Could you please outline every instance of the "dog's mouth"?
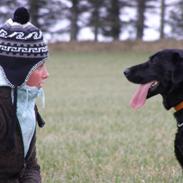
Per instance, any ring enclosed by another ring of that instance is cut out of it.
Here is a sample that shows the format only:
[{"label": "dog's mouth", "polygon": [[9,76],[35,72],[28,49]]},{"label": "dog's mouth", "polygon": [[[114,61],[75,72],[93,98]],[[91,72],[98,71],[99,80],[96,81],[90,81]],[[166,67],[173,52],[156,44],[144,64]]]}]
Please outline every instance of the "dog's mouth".
[{"label": "dog's mouth", "polygon": [[157,90],[160,85],[160,82],[158,81],[152,81],[154,82],[150,82],[152,83],[148,91],[147,98],[149,98],[157,94],[158,92],[158,90]]},{"label": "dog's mouth", "polygon": [[159,83],[158,81],[153,81],[150,88],[151,89],[158,88],[156,87],[160,84]]},{"label": "dog's mouth", "polygon": [[149,97],[153,96],[157,94],[157,89],[159,85],[159,82],[157,81],[152,81],[150,82],[149,82],[145,84],[141,84],[136,91],[133,96],[130,102],[130,106],[135,109],[137,109],[141,107],[145,104],[147,98],[151,98]]}]

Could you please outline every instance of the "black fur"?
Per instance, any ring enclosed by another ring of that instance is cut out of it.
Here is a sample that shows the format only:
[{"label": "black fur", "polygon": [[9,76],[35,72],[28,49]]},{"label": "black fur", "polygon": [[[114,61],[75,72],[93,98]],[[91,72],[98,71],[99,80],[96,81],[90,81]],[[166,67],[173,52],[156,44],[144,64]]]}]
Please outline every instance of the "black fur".
[{"label": "black fur", "polygon": [[[158,94],[162,95],[163,101],[163,105],[167,110],[177,105],[183,101],[183,50],[179,49],[166,49],[161,51],[160,51],[150,57],[149,60],[141,64],[130,67],[125,70],[124,73],[128,80],[134,83],[139,84],[144,84],[153,81],[158,81],[158,84],[149,90],[147,98],[149,98]],[[183,126],[179,125],[183,123],[183,109],[179,111],[174,113],[175,119],[177,120],[178,128],[175,138],[175,155],[181,166],[183,169]]]}]

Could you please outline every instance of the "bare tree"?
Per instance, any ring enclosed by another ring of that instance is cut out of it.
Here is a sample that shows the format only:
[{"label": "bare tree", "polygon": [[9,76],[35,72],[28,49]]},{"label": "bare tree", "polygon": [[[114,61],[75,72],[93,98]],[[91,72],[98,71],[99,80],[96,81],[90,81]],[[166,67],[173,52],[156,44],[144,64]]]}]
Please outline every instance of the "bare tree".
[{"label": "bare tree", "polygon": [[94,41],[98,42],[98,37],[101,32],[102,27],[103,23],[103,17],[102,19],[103,14],[102,12],[102,8],[104,8],[104,1],[94,0],[88,0],[88,7],[87,9],[90,14],[88,21],[86,25],[87,26],[91,27],[94,34]]},{"label": "bare tree", "polygon": [[144,32],[145,22],[145,16],[146,4],[147,0],[137,0],[137,14],[136,29],[136,39],[143,39]]},{"label": "bare tree", "polygon": [[39,26],[39,21],[38,21],[40,17],[39,12],[42,4],[42,0],[41,1],[37,0],[29,0],[29,9],[31,20],[31,21],[35,26],[40,27],[42,26],[40,24]]},{"label": "bare tree", "polygon": [[72,6],[70,10],[71,10],[71,14],[70,19],[71,23],[70,36],[71,41],[73,41],[77,40],[77,36],[79,31],[78,21],[79,15],[79,0],[72,0]]},{"label": "bare tree", "polygon": [[61,2],[63,1],[57,0],[52,1],[46,0],[28,0],[29,11],[30,13],[31,18],[31,22],[36,26],[40,28],[44,32],[55,33],[55,31],[53,28],[57,22],[63,19],[65,19],[65,16],[63,16],[65,12],[66,5]]},{"label": "bare tree", "polygon": [[120,9],[121,9],[120,5],[121,5],[119,0],[114,0],[112,1],[111,2],[111,7],[108,7],[108,9],[110,12],[111,17],[109,17],[109,18],[111,25],[111,36],[113,39],[114,40],[119,40],[120,35],[121,31],[121,27],[120,14]]},{"label": "bare tree", "polygon": [[70,0],[70,4],[72,5],[66,7],[65,9],[65,13],[64,14],[65,18],[69,23],[69,25],[64,30],[70,34],[70,40],[73,41],[77,41],[79,32],[83,25],[81,25],[82,19],[82,13],[86,11],[88,6],[86,0]]},{"label": "bare tree", "polygon": [[157,7],[155,5],[158,0],[134,0],[134,1],[136,8],[137,12],[136,27],[136,39],[138,39],[142,40],[144,35],[144,31],[146,27],[145,20],[146,22],[146,17],[145,15],[148,11],[153,9]]},{"label": "bare tree", "polygon": [[14,12],[16,8],[20,6],[20,2],[16,1],[18,0],[11,1],[13,0],[2,0],[4,1],[0,1],[0,8],[1,6],[0,11],[0,22],[3,23],[7,20],[7,19],[12,17]]},{"label": "bare tree", "polygon": [[181,0],[179,0],[179,1],[173,4],[171,4],[173,8],[171,8],[169,20],[169,22],[168,22],[171,27],[172,31],[171,32],[173,37],[177,37],[181,39],[183,38],[183,1]]},{"label": "bare tree", "polygon": [[104,21],[102,31],[103,31],[103,35],[107,37],[111,37],[114,40],[118,40],[120,39],[120,35],[122,32],[124,27],[126,27],[126,22],[121,19],[121,17],[123,14],[123,9],[126,7],[130,7],[132,6],[131,1],[121,0],[106,0],[105,2],[106,14],[104,17]]},{"label": "bare tree", "polygon": [[160,11],[161,9],[160,18],[160,39],[164,39],[165,37],[164,29],[165,25],[165,11],[166,9],[165,0],[161,0]]}]

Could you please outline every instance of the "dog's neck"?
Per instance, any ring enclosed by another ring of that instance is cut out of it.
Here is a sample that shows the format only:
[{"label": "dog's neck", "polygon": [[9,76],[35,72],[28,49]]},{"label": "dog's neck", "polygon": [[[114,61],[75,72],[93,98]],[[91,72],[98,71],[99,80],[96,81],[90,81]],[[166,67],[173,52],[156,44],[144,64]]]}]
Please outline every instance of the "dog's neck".
[{"label": "dog's neck", "polygon": [[[172,95],[172,98],[169,98],[171,99],[165,101],[165,98],[163,101],[164,105],[166,109],[174,108],[176,112],[175,111],[174,116],[177,122],[177,127],[179,128],[183,126],[183,98],[180,97],[183,95],[177,95]],[[170,103],[164,103],[168,101]],[[172,101],[173,97],[174,96],[174,101],[173,99]],[[168,104],[170,105],[167,105]]]},{"label": "dog's neck", "polygon": [[164,95],[162,94],[163,99],[163,103],[164,107],[168,110],[173,107],[178,109],[175,110],[177,111],[183,109],[183,82],[182,84],[181,82],[180,87],[178,87],[173,90],[169,93]]},{"label": "dog's neck", "polygon": [[177,127],[179,127],[179,128],[183,126],[183,109],[180,110],[175,112],[174,115],[175,118],[177,122]]},{"label": "dog's neck", "polygon": [[176,112],[175,111],[174,116],[177,122],[177,127],[179,128],[183,126],[183,101],[179,103],[179,104],[174,107],[174,108]]}]

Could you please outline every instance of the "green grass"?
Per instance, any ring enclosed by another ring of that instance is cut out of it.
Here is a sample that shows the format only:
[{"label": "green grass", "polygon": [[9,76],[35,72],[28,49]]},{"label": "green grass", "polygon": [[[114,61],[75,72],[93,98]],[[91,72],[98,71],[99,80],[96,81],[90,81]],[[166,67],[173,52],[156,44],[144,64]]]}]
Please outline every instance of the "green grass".
[{"label": "green grass", "polygon": [[47,123],[45,128],[38,130],[37,141],[38,157],[42,170],[43,183],[181,183],[183,178],[181,170],[174,156],[173,143],[176,130],[176,123],[172,116],[173,111],[166,111],[161,104],[161,97],[157,96],[149,100],[142,110],[135,111],[131,109],[128,104],[136,85],[131,84],[123,77],[122,72],[126,67],[146,60],[149,55],[148,53],[134,53],[129,51],[128,53],[123,52],[77,53],[51,52],[48,67],[50,73],[50,77],[45,87],[46,99],[46,109],[41,111]]}]

